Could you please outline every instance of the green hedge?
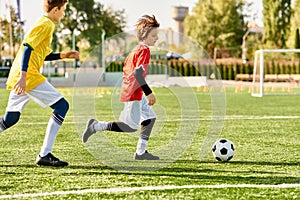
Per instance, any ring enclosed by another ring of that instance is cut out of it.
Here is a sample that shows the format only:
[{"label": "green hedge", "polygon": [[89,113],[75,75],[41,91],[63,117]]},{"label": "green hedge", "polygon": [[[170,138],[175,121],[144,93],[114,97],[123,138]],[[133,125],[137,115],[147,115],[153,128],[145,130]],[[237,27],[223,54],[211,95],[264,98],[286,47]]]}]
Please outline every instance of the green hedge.
[{"label": "green hedge", "polygon": [[[171,60],[167,62],[160,60],[153,60],[149,65],[149,74],[167,74],[170,76],[203,76],[210,77],[213,75],[219,79],[221,75],[222,80],[235,80],[236,74],[253,74],[253,62],[243,63],[234,62],[230,63],[218,63],[217,65],[208,63],[190,62],[185,61]],[[265,74],[300,74],[300,62],[280,62],[270,61],[265,63]],[[112,62],[107,65],[106,72],[122,72],[122,68],[125,62]]]}]

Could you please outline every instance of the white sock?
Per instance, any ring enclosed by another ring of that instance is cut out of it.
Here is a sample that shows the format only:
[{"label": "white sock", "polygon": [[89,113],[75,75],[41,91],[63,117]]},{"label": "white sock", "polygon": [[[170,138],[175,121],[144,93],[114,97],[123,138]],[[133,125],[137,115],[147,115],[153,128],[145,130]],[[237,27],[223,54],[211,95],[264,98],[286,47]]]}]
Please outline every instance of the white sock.
[{"label": "white sock", "polygon": [[100,122],[102,121],[98,122],[94,125],[94,129],[97,131],[100,131],[107,130],[108,126],[108,122]]},{"label": "white sock", "polygon": [[147,140],[139,138],[137,145],[136,153],[139,155],[143,155],[141,154],[145,153],[147,144],[148,142]]},{"label": "white sock", "polygon": [[52,148],[56,139],[59,130],[61,126],[51,117],[49,121],[47,126],[46,133],[44,140],[43,145],[42,147],[39,155],[42,157],[46,156],[48,153],[52,153]]}]

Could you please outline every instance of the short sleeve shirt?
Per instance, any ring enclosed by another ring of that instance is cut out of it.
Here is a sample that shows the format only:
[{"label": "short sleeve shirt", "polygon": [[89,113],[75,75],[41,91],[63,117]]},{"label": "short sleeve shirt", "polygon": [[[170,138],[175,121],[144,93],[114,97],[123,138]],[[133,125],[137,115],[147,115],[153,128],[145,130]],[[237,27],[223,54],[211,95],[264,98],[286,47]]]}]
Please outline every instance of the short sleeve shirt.
[{"label": "short sleeve shirt", "polygon": [[134,72],[135,68],[140,66],[142,65],[144,69],[143,77],[145,78],[148,72],[148,67],[150,59],[150,50],[148,46],[142,43],[140,43],[137,47],[133,49],[127,57],[124,63],[123,72],[123,77],[122,88],[121,92],[120,99],[123,102],[133,101],[136,100],[140,100],[142,99],[143,91],[139,84],[134,76]]},{"label": "short sleeve shirt", "polygon": [[55,29],[55,25],[50,19],[45,16],[42,16],[33,27],[25,37],[21,46],[15,58],[12,66],[10,72],[7,82],[7,89],[11,90],[20,77],[20,73],[24,48],[24,44],[32,48],[32,50],[28,65],[26,80],[26,91],[29,91],[36,87],[47,79],[40,73],[40,70],[43,65],[45,59],[47,55],[49,55],[52,51],[50,47],[52,40],[52,35]]}]

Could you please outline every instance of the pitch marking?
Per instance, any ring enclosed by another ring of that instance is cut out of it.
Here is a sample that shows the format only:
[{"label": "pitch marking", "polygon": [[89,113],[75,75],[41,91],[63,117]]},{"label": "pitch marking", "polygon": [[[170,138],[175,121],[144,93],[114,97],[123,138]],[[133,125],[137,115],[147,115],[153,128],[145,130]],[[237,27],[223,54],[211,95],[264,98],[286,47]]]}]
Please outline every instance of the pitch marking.
[{"label": "pitch marking", "polygon": [[[186,119],[180,119],[162,120],[158,120],[156,121],[163,122],[172,122],[189,121],[211,121],[212,119],[215,120],[255,120],[280,119],[299,119],[300,117],[300,116],[214,116],[213,118],[211,117],[196,118]],[[30,125],[35,125],[39,124],[39,125],[48,123],[48,121],[43,121],[45,122],[23,122],[23,124]],[[75,124],[75,122],[64,122],[64,124]]]},{"label": "pitch marking", "polygon": [[236,185],[232,184],[208,185],[191,185],[175,186],[169,185],[171,186],[157,186],[135,187],[116,188],[100,189],[90,189],[82,190],[60,191],[52,192],[38,193],[16,194],[10,195],[2,195],[1,194],[0,199],[23,198],[28,197],[40,197],[44,196],[65,195],[81,195],[91,193],[121,193],[126,192],[145,191],[158,190],[163,191],[163,190],[186,189],[207,189],[230,188],[279,188],[277,189],[295,188],[300,187],[300,183],[296,184],[287,184],[269,185],[247,184],[240,184]]}]

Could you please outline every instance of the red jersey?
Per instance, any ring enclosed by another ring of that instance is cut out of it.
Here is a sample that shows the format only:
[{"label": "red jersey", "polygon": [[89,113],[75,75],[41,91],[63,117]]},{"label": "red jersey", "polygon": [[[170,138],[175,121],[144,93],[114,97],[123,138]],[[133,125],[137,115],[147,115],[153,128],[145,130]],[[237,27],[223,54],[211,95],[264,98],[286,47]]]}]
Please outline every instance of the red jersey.
[{"label": "red jersey", "polygon": [[137,47],[133,49],[127,57],[124,64],[123,69],[123,77],[122,88],[120,97],[120,101],[125,102],[137,100],[141,100],[142,99],[143,91],[141,87],[134,76],[134,72],[136,68],[141,66],[142,65],[144,70],[143,77],[145,78],[148,72],[148,67],[150,59],[150,50],[148,46],[142,43],[140,43]]}]

